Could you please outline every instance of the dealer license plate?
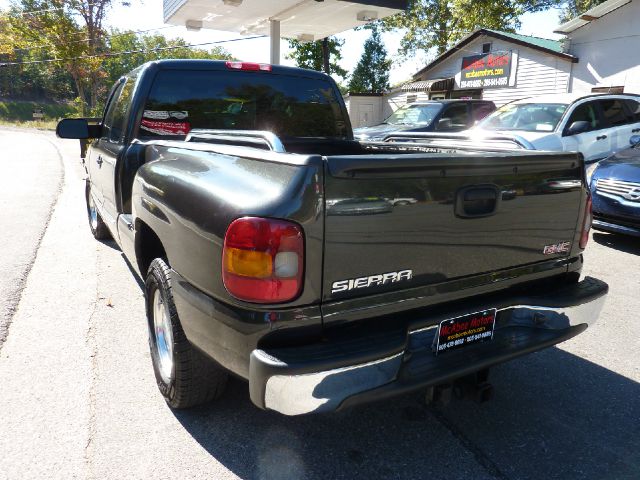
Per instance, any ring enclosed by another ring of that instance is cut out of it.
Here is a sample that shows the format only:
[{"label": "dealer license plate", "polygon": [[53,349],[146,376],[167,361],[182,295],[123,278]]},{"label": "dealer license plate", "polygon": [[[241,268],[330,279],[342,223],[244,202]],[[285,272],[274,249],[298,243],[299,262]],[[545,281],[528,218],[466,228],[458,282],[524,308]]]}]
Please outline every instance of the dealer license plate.
[{"label": "dealer license plate", "polygon": [[490,309],[482,311],[473,313],[450,319],[445,320],[440,323],[437,336],[437,341],[436,354],[440,354],[452,350],[463,347],[467,345],[484,341],[492,340],[497,309]]}]

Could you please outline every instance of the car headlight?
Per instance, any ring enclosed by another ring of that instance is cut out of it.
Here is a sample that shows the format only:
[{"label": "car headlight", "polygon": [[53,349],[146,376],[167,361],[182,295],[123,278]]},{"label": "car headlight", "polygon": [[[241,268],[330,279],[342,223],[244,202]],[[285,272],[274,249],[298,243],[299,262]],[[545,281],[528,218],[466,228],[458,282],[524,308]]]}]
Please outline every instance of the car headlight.
[{"label": "car headlight", "polygon": [[586,167],[586,176],[587,184],[590,185],[592,176],[598,165],[598,162],[595,162]]}]

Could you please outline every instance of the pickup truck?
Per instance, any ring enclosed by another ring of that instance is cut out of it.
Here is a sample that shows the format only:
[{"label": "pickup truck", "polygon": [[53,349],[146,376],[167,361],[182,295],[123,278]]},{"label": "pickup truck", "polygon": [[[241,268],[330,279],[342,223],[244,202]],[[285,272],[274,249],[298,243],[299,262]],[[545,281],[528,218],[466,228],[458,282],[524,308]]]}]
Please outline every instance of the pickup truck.
[{"label": "pickup truck", "polygon": [[[403,143],[369,145],[355,141],[340,91],[330,77],[317,72],[254,63],[168,60],[148,63],[126,75],[112,88],[102,120],[94,125],[85,119],[62,119],[57,128],[57,136],[89,142],[85,162],[87,214],[91,231],[98,240],[112,237],[143,280],[152,361],[159,390],[171,408],[184,408],[210,401],[222,393],[229,372],[248,380],[250,398],[256,406],[290,415],[331,411],[421,388],[430,391],[472,376],[482,388],[490,366],[563,342],[586,330],[597,319],[609,287],[604,282],[580,275],[591,222],[591,205],[580,154],[462,149],[437,154]],[[545,181],[561,178],[563,189],[544,189]],[[411,198],[410,202],[380,205],[385,198]]]}]

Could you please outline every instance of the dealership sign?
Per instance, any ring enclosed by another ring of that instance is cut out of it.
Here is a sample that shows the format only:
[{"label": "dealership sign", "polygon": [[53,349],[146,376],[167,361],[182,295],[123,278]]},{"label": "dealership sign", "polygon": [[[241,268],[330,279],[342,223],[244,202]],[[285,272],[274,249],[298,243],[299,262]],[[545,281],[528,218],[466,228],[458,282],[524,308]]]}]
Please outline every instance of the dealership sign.
[{"label": "dealership sign", "polygon": [[492,53],[480,54],[463,57],[459,86],[463,89],[474,88],[497,88],[509,86],[509,80],[511,72],[512,56],[512,52],[494,52]]}]

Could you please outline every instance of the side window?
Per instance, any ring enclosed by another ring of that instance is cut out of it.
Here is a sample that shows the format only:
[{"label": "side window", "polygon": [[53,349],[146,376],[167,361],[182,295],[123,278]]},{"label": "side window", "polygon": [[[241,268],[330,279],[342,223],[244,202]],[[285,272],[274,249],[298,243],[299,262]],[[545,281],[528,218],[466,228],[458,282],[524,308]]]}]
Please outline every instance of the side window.
[{"label": "side window", "polygon": [[131,79],[127,79],[120,90],[120,93],[118,97],[114,97],[113,115],[112,116],[110,128],[109,140],[116,143],[121,141],[123,138],[126,125],[128,109],[134,89],[134,81]]},{"label": "side window", "polygon": [[581,121],[587,121],[591,127],[584,132],[596,130],[603,128],[594,102],[586,102],[575,108],[566,125],[567,127],[571,126],[574,122]]},{"label": "side window", "polygon": [[635,123],[640,121],[640,104],[638,101],[627,99],[629,100],[623,100],[623,101],[626,106],[629,113],[632,117],[632,121]]},{"label": "side window", "polygon": [[633,122],[633,118],[625,110],[623,104],[623,100],[619,99],[609,99],[605,100],[599,100],[600,106],[601,106],[605,122],[605,125],[613,127],[627,124]]},{"label": "side window", "polygon": [[484,103],[473,103],[472,106],[472,119],[474,123],[482,119],[494,111],[495,107],[493,105]]},{"label": "side window", "polygon": [[444,120],[449,120],[449,122],[446,122],[439,130],[459,129],[466,128],[468,120],[467,105],[466,103],[460,103],[449,106],[444,112],[441,117],[441,121]]},{"label": "side window", "polygon": [[113,123],[115,111],[115,106],[123,87],[123,83],[120,82],[111,96],[105,113],[103,129],[103,138],[110,138],[110,134]]}]

